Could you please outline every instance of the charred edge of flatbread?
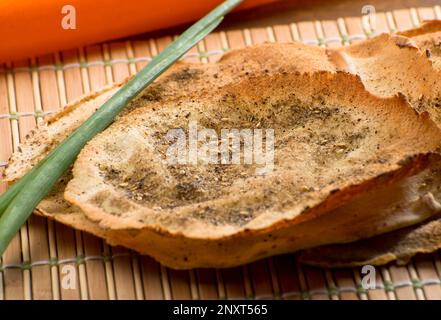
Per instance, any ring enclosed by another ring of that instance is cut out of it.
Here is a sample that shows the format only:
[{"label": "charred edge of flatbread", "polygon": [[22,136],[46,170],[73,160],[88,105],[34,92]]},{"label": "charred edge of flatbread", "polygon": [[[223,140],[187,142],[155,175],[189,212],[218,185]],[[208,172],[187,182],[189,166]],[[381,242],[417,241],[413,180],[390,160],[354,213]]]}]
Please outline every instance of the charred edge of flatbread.
[{"label": "charred edge of flatbread", "polygon": [[421,253],[431,253],[441,248],[441,218],[422,223],[416,226],[412,226],[401,229],[370,238],[346,244],[334,244],[322,246],[302,251],[299,257],[299,262],[309,265],[321,267],[332,268],[361,266],[369,264],[374,265],[383,265],[396,260],[398,264],[405,264],[414,256]]}]

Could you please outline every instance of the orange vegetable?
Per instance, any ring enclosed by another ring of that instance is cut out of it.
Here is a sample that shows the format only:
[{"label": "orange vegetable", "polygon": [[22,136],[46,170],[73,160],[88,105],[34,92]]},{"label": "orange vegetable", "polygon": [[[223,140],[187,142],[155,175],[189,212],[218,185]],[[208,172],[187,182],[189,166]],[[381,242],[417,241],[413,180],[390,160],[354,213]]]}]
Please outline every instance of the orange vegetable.
[{"label": "orange vegetable", "polygon": [[[118,38],[173,26],[197,20],[223,1],[221,0],[0,0],[0,38],[3,42],[0,46],[0,62],[20,59],[51,52]],[[237,8],[238,10],[276,1],[277,0],[246,0]]]}]

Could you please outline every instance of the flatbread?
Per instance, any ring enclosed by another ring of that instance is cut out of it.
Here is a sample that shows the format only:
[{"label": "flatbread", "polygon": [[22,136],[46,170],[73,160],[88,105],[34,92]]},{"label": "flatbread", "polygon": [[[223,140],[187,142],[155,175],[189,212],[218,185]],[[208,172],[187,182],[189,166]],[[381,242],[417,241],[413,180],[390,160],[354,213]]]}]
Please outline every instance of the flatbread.
[{"label": "flatbread", "polygon": [[[141,106],[175,100],[200,94],[212,94],[214,88],[221,89],[231,83],[252,77],[258,77],[262,75],[287,74],[298,72],[314,72],[323,70],[331,72],[343,70],[359,74],[365,85],[372,83],[372,77],[379,83],[378,88],[382,88],[389,80],[382,75],[378,77],[374,74],[364,72],[363,67],[370,67],[357,54],[357,50],[352,50],[351,55],[346,54],[343,65],[339,59],[339,53],[326,49],[295,44],[265,44],[227,53],[218,64],[204,65],[181,63],[172,68],[153,85],[148,88],[143,95],[128,107],[125,114]],[[106,89],[101,92],[85,97],[80,101],[72,104],[62,113],[51,120],[48,126],[30,135],[21,147],[22,152],[14,154],[6,176],[10,182],[20,177],[55,145],[71,132],[106,100],[112,94],[104,94],[110,89]],[[127,234],[131,230],[110,230],[84,216],[80,209],[65,202],[62,196],[64,183],[60,183],[51,196],[44,200],[39,206],[38,213],[53,217],[59,221],[105,238],[110,242],[117,243],[143,251],[138,244],[139,238],[131,239]],[[365,48],[376,58],[369,63],[376,64],[388,62],[380,56],[387,55],[397,48],[408,47],[402,45],[399,39],[388,36],[381,36],[381,40],[369,45],[373,49]],[[389,229],[383,227],[383,232],[424,220],[435,212],[429,214],[402,216],[402,220],[391,219]],[[351,238],[340,229],[340,239],[332,235],[337,242],[353,241],[361,237],[381,233],[381,228],[372,233],[366,232]],[[301,247],[297,242],[290,246],[282,245],[280,250],[272,250],[251,259],[265,256],[272,253],[291,251]],[[417,108],[418,104],[413,97],[422,95],[418,90],[403,90]],[[378,95],[394,94],[400,91],[399,86],[405,84],[397,82],[398,87],[393,87],[387,92],[371,90]],[[417,55],[419,60],[427,60],[425,56],[420,54],[424,49],[417,50],[413,48],[410,52]],[[432,98],[424,100],[424,106],[434,106],[437,102]],[[177,261],[165,262],[169,265],[187,268],[190,262],[179,266]],[[424,32],[418,32],[418,36],[429,36]],[[425,194],[417,194],[419,200]],[[305,238],[311,243],[317,240]],[[67,173],[65,183],[70,179]],[[403,51],[405,57],[408,51]],[[405,58],[400,63],[407,62]],[[234,264],[241,263],[234,260]],[[429,112],[434,108],[430,107]]]},{"label": "flatbread", "polygon": [[331,56],[340,70],[346,71],[360,76],[367,90],[379,96],[386,97],[392,96],[400,92],[405,96],[418,112],[428,111],[434,120],[441,124],[441,84],[439,80],[441,76],[441,71],[433,67],[432,62],[427,58],[426,53],[415,45],[411,39],[400,36],[391,36],[385,34],[332,52]]},{"label": "flatbread", "polygon": [[427,57],[432,63],[433,67],[438,70],[441,70],[441,20],[434,20],[430,21],[423,22],[419,28],[409,30],[401,32],[400,35],[407,37],[411,37],[413,42]]},{"label": "flatbread", "polygon": [[[88,218],[111,230],[130,229],[143,239],[144,253],[149,253],[152,232],[160,234],[169,241],[156,239],[155,246],[160,246],[159,241],[166,241],[168,250],[162,249],[154,258],[169,264],[168,257],[187,253],[186,258],[171,265],[175,267],[218,266],[231,266],[255,260],[257,251],[261,251],[258,238],[277,234],[278,242],[283,243],[293,226],[304,221],[312,220],[348,201],[355,196],[416,173],[431,162],[425,155],[439,145],[441,136],[438,127],[424,114],[418,116],[402,97],[378,98],[366,92],[358,78],[349,74],[323,72],[310,74],[287,74],[249,78],[240,83],[228,86],[213,95],[195,100],[164,103],[157,109],[153,106],[138,109],[122,118],[90,142],[81,152],[74,166],[73,175],[66,188],[65,198],[81,209]],[[169,165],[165,156],[170,143],[165,139],[170,128],[182,128],[186,133],[191,120],[206,128],[273,128],[275,139],[274,171],[258,177],[255,165]],[[222,259],[218,254],[202,256],[194,244],[184,251],[180,247],[185,239],[196,240],[206,248],[211,243],[220,243],[227,251]],[[254,240],[256,244],[245,250],[241,243],[251,244]],[[267,255],[275,253],[269,248]]]},{"label": "flatbread", "polygon": [[314,266],[329,268],[351,267],[369,265],[383,265],[395,261],[400,265],[406,264],[414,256],[420,253],[430,253],[435,251],[441,249],[441,218],[415,226],[405,228],[371,238],[347,244],[333,244],[310,249],[302,252],[299,257],[299,262]]},{"label": "flatbread", "polygon": [[[413,256],[419,253],[426,253],[438,250],[441,246],[440,236],[441,232],[441,219],[432,221],[375,237],[343,245],[329,245],[308,250],[303,252],[300,259],[304,263],[318,266],[331,267],[345,267],[369,264],[381,265],[396,260],[400,263],[405,263]],[[408,87],[407,94],[417,109],[428,109],[437,123],[441,124],[440,113],[441,104],[439,98],[440,94],[439,83],[440,75],[437,71],[441,70],[441,21],[426,21],[418,28],[398,33],[402,36],[412,38],[408,40],[401,38],[395,40],[408,50],[418,49],[418,62],[413,65],[412,60],[403,59],[396,59],[396,70],[402,68],[405,72],[402,77],[408,77],[407,70],[415,70],[408,79],[416,79],[417,85],[412,81],[407,82],[403,81],[399,88]],[[434,186],[439,186],[439,170],[430,171],[427,177]],[[429,69],[424,59],[430,61],[435,72]],[[440,201],[437,195],[435,200]],[[377,67],[383,68],[384,64]],[[436,195],[438,191],[432,191]],[[359,50],[361,54],[364,50]]]},{"label": "flatbread", "polygon": [[371,238],[347,244],[335,244],[317,247],[302,252],[299,257],[300,262],[306,264],[320,267],[331,268],[351,267],[369,265],[383,265],[393,261],[400,265],[406,264],[414,256],[420,253],[430,253],[435,251],[441,249],[441,219],[436,219],[419,225],[405,228]]}]

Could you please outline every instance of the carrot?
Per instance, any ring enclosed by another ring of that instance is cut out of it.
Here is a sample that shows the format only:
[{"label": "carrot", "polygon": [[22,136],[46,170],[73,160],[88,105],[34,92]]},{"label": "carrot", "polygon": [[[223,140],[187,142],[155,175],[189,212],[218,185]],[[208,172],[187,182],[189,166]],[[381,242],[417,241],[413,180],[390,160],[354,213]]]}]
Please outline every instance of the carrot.
[{"label": "carrot", "polygon": [[[51,52],[118,38],[173,26],[194,21],[223,1],[220,0],[37,0],[0,0],[0,38],[2,42],[0,49],[0,62],[22,59]],[[278,0],[246,0],[238,9],[248,8]]]}]

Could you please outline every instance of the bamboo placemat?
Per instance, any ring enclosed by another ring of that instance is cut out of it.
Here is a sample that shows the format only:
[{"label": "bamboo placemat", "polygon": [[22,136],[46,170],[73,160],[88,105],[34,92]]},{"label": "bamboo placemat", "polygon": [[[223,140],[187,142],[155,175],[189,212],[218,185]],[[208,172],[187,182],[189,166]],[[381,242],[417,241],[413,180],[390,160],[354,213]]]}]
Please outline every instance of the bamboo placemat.
[{"label": "bamboo placemat", "polygon": [[[406,266],[391,265],[377,268],[376,289],[365,291],[361,285],[362,274],[360,268],[329,270],[299,265],[294,254],[274,257],[236,268],[218,270],[204,269],[177,271],[162,266],[149,257],[121,248],[108,246],[100,239],[39,217],[33,216],[21,229],[2,258],[0,266],[0,299],[230,299],[236,298],[329,299],[441,299],[441,252],[416,257]],[[172,40],[172,35],[159,38],[131,40],[101,44],[53,54],[30,60],[0,66],[0,171],[6,164],[9,156],[29,130],[41,123],[45,117],[76,97],[109,83],[120,80],[137,71]],[[367,17],[346,17],[335,20],[295,22],[243,29],[225,29],[210,35],[187,54],[185,60],[207,62],[216,61],[222,53],[231,49],[266,41],[277,42],[298,41],[321,46],[336,46],[345,45],[373,36]],[[421,20],[441,18],[441,6],[395,10],[391,12],[376,12],[377,32],[393,32],[418,26]],[[67,290],[65,281],[71,279],[72,272],[76,275],[74,283]],[[5,185],[0,185],[0,192],[5,191]]]}]

